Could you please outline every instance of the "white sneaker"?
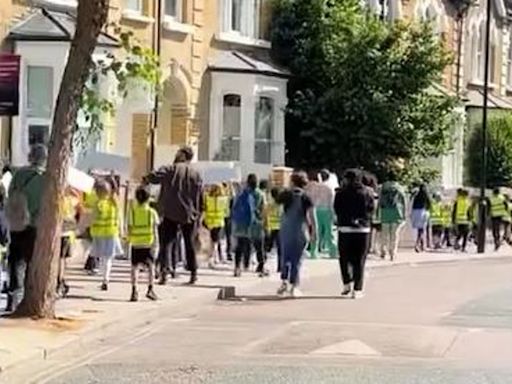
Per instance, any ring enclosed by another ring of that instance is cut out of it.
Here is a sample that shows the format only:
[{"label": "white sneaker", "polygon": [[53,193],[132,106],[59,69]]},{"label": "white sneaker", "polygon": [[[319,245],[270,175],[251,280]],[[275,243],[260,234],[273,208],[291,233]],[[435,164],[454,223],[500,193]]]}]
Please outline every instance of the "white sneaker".
[{"label": "white sneaker", "polygon": [[303,296],[303,294],[299,288],[294,286],[293,286],[290,291],[290,296],[293,298],[298,298]]},{"label": "white sneaker", "polygon": [[277,295],[280,297],[285,297],[288,292],[288,283],[285,281],[283,281],[282,284],[277,291]]},{"label": "white sneaker", "polygon": [[355,291],[355,289],[352,293],[352,298],[355,299],[360,299],[364,297],[364,295],[363,291]]},{"label": "white sneaker", "polygon": [[342,296],[347,296],[352,292],[351,287],[351,285],[349,284],[345,284],[342,292],[341,293]]}]

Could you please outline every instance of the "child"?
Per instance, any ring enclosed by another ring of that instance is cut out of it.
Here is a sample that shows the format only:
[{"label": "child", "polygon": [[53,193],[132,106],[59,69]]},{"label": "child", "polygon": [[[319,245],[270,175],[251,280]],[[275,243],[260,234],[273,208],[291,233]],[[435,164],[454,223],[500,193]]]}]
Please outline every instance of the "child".
[{"label": "child", "polygon": [[158,299],[153,289],[155,270],[154,265],[154,261],[158,253],[158,247],[159,243],[158,234],[158,230],[159,220],[157,212],[149,205],[150,193],[145,187],[139,187],[135,193],[136,202],[130,208],[128,215],[128,237],[131,250],[131,274],[132,292],[130,301],[134,302],[138,301],[138,292],[137,288],[139,268],[142,265],[146,265],[148,269],[148,289],[146,295],[147,298],[154,301]]},{"label": "child", "polygon": [[209,265],[212,269],[216,263],[222,262],[222,254],[218,250],[218,245],[220,241],[220,234],[225,225],[224,221],[229,202],[226,196],[223,196],[221,185],[213,185],[205,197],[205,218],[204,222],[206,227],[210,233],[210,254]]},{"label": "child", "polygon": [[266,245],[266,252],[270,253],[275,243],[277,250],[277,272],[279,273],[281,270],[282,261],[281,258],[280,231],[282,211],[282,207],[277,201],[280,193],[279,189],[274,187],[271,190],[269,201],[267,206],[266,219],[267,240]]},{"label": "child", "polygon": [[100,290],[107,291],[109,282],[113,259],[118,252],[120,221],[120,217],[118,203],[112,194],[112,190],[110,184],[102,180],[96,182],[95,189],[97,200],[93,210],[93,221],[90,229],[92,240],[92,247],[91,254],[103,261],[103,282]]},{"label": "child", "polygon": [[438,192],[433,195],[433,200],[430,207],[430,223],[432,227],[433,241],[434,249],[438,250],[441,248],[442,238],[444,231],[443,208],[441,196]]},{"label": "child", "polygon": [[71,257],[71,247],[75,240],[77,227],[77,213],[76,215],[77,200],[72,190],[69,187],[63,200],[63,218],[61,238],[61,246],[58,275],[57,284],[57,294],[64,297],[69,293],[69,287],[65,280],[66,260]]}]

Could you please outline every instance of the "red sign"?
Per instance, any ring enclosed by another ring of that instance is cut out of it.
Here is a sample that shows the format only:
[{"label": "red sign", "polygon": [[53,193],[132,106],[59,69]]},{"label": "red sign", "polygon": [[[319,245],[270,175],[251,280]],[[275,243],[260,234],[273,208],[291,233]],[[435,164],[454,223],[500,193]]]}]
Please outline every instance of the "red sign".
[{"label": "red sign", "polygon": [[17,116],[19,113],[19,85],[20,63],[20,56],[12,54],[0,54],[0,116]]}]

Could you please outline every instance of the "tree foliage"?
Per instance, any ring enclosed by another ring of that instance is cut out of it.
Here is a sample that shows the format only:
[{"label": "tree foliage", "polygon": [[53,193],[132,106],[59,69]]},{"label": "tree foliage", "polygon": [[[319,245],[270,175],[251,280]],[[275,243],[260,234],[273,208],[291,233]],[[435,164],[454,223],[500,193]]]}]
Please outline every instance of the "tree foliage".
[{"label": "tree foliage", "polygon": [[[90,69],[89,80],[86,84],[80,100],[81,112],[86,124],[79,127],[78,120],[75,127],[74,144],[78,149],[86,149],[91,140],[96,141],[104,128],[105,116],[115,116],[117,99],[122,99],[129,96],[131,86],[144,87],[147,92],[159,92],[161,73],[159,58],[150,47],[146,47],[136,39],[132,31],[124,30],[113,22],[109,26],[112,31],[113,36],[117,37],[121,48],[115,52],[106,51],[104,59],[94,61]],[[116,81],[118,97],[114,98],[104,94],[99,88],[100,79],[107,78]]]},{"label": "tree foliage", "polygon": [[[487,187],[491,188],[499,186],[503,186],[512,187],[512,114],[494,116],[488,121],[487,136],[487,160],[486,175]],[[482,161],[481,157],[482,139],[482,124],[472,131],[472,133],[469,139],[468,148],[468,156],[467,160],[469,181],[472,186],[479,186],[481,181]]]},{"label": "tree foliage", "polygon": [[434,35],[430,25],[399,22],[393,23],[385,22],[363,8],[358,0],[276,0],[272,31],[273,56],[280,63],[289,68],[294,77],[290,82],[290,100],[287,110],[287,128],[288,162],[295,166],[328,167],[338,169],[349,167],[363,167],[383,177],[388,166],[398,160],[405,162],[404,171],[421,164],[423,159],[443,154],[449,148],[454,117],[452,113],[456,100],[439,92],[432,92],[433,84],[441,81],[442,72],[451,59],[439,38]]}]

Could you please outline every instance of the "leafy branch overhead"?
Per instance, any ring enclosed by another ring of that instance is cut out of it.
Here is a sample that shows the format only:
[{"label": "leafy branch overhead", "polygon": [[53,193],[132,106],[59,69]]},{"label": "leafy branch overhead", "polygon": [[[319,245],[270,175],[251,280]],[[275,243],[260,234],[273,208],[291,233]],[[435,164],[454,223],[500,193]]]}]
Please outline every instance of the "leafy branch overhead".
[{"label": "leafy branch overhead", "polygon": [[424,159],[443,154],[450,148],[455,117],[452,112],[457,103],[456,99],[434,90],[434,85],[442,82],[443,71],[452,59],[443,46],[442,38],[434,34],[431,25],[423,23],[388,22],[371,13],[356,0],[275,0],[272,33],[273,56],[281,64],[289,68],[294,76],[290,82],[290,102],[287,109],[287,130],[288,162],[294,166],[329,167],[339,169],[356,166],[366,168],[384,177],[388,166],[401,159],[405,164],[405,168],[421,165]]},{"label": "leafy branch overhead", "polygon": [[[105,120],[115,115],[117,100],[127,98],[134,87],[142,88],[149,93],[160,93],[160,86],[161,72],[159,58],[152,49],[144,46],[141,42],[137,40],[132,31],[125,31],[120,27],[113,23],[109,25],[114,35],[119,40],[120,48],[116,53],[107,50],[103,58],[95,61],[93,66],[90,70],[89,80],[86,84],[80,100],[81,113],[85,124],[77,123],[75,131],[74,144],[84,149],[91,138],[97,139],[104,128]],[[116,84],[116,92],[109,94],[103,93],[100,86],[103,79],[113,80]]]}]

